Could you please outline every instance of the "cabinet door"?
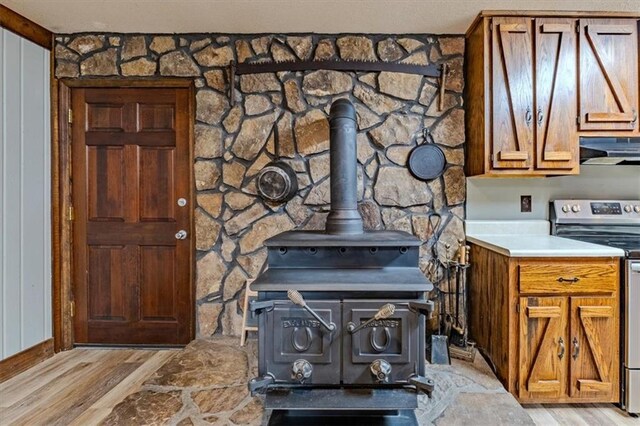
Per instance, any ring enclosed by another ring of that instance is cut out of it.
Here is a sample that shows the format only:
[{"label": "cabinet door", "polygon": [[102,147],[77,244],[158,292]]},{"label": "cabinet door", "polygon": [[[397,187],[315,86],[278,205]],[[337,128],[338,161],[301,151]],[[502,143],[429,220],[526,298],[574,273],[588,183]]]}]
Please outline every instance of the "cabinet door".
[{"label": "cabinet door", "polygon": [[576,94],[577,80],[577,35],[575,31],[576,20],[563,18],[549,18],[535,20],[536,61],[535,65],[536,91],[536,169],[571,169],[577,166],[579,159],[577,128],[577,98]]},{"label": "cabinet door", "polygon": [[580,21],[580,130],[635,130],[639,127],[637,123],[638,103],[638,45],[637,24],[636,20],[612,19],[585,19]]},{"label": "cabinet door", "polygon": [[618,382],[619,332],[616,299],[611,297],[596,298],[582,297],[572,297],[571,302],[571,339],[569,352],[571,357],[570,378],[570,397],[575,398],[597,399],[602,402],[611,401],[617,396]]},{"label": "cabinet door", "polygon": [[519,396],[521,400],[559,398],[565,394],[568,353],[567,312],[567,297],[522,297],[520,301],[520,335]]},{"label": "cabinet door", "polygon": [[529,169],[532,164],[533,128],[534,113],[533,108],[533,76],[531,18],[494,18],[492,36],[492,103],[491,107],[492,117],[491,125],[492,165],[494,169]]}]

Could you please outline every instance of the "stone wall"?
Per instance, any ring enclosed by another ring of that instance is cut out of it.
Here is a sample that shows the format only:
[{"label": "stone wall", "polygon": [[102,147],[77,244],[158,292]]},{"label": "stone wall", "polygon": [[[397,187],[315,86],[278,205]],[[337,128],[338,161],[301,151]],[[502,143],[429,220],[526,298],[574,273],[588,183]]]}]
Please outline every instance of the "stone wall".
[{"label": "stone wall", "polygon": [[[464,237],[463,226],[465,194],[464,161],[463,59],[464,39],[458,36],[405,35],[227,35],[215,34],[163,35],[81,34],[57,36],[55,49],[56,77],[194,77],[197,106],[194,173],[197,193],[196,224],[197,270],[197,335],[204,338],[218,332],[237,336],[241,326],[244,281],[257,275],[266,258],[263,240],[288,229],[323,229],[329,206],[328,110],[333,100],[347,97],[355,103],[358,119],[358,168],[360,207],[367,229],[391,229],[409,231],[425,241],[421,253],[421,264],[425,270],[433,242],[427,225],[429,212],[436,211],[443,215],[440,240],[454,246]],[[246,75],[236,78],[236,106],[231,106],[228,97],[229,82],[225,66],[231,61],[279,61],[311,58],[396,61],[420,64],[447,63],[449,67],[443,111],[438,110],[438,81],[410,74],[324,71]],[[255,195],[255,178],[260,169],[274,158],[274,129],[277,125],[282,155],[298,174],[300,192],[285,205],[269,205]],[[412,177],[404,164],[423,126],[428,128],[447,156],[447,169],[441,178],[425,183]]]}]

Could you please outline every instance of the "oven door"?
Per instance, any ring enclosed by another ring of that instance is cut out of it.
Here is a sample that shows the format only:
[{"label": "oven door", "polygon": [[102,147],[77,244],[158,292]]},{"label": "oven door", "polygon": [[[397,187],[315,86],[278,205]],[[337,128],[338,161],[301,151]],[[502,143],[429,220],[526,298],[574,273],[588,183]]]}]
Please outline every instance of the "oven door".
[{"label": "oven door", "polygon": [[[375,321],[352,334],[347,330],[349,321],[357,326],[372,318],[375,314],[385,303],[380,301],[352,300],[344,300],[343,305],[344,337],[343,360],[343,384],[367,384],[376,385],[406,382],[410,376],[420,373],[419,369],[418,354],[420,349],[421,330],[425,330],[423,316],[409,310],[408,302],[398,301],[391,301],[396,307],[394,315],[387,319]],[[379,382],[372,370],[372,364],[379,359],[387,362],[391,368],[390,373],[385,382]]]},{"label": "oven door", "polygon": [[[260,369],[262,374],[271,374],[277,382],[286,382],[294,384],[335,384],[340,382],[340,334],[342,327],[339,301],[309,301],[308,306],[312,309],[325,321],[329,324],[333,322],[336,326],[335,331],[330,332],[325,328],[310,313],[287,300],[275,302],[274,309],[261,315],[261,323],[259,329],[260,340],[264,353]],[[297,371],[301,368],[308,368],[304,361],[311,365],[310,376],[302,380],[297,380],[295,376]]]}]

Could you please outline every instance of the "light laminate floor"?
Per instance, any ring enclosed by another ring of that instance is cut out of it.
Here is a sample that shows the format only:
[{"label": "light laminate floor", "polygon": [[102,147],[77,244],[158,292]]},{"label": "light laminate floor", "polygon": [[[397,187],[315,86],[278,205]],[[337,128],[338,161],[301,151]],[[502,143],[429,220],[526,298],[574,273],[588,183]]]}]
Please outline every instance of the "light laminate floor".
[{"label": "light laminate floor", "polygon": [[[7,381],[0,384],[0,425],[79,425],[86,426],[98,424],[109,415],[113,407],[129,395],[139,390],[144,381],[180,350],[87,349],[83,348],[61,353]],[[640,425],[640,419],[631,417],[613,405],[605,404],[552,405],[526,405],[526,411],[536,424],[545,426],[560,425]]]},{"label": "light laminate floor", "polygon": [[632,417],[617,407],[611,404],[535,404],[525,406],[525,410],[537,425],[544,426],[585,426],[640,425],[640,418],[636,418]]},{"label": "light laminate floor", "polygon": [[78,425],[87,426],[97,424],[109,414],[114,406],[131,393],[137,391],[143,382],[179,350],[88,349],[82,348],[60,353],[5,382],[0,384],[0,425]]}]

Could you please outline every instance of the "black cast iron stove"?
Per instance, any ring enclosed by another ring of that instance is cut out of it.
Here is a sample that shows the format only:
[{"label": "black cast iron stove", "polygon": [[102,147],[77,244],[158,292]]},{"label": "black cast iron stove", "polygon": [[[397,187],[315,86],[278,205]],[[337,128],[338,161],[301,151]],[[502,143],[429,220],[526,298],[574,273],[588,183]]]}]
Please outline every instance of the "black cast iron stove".
[{"label": "black cast iron stove", "polygon": [[392,231],[363,231],[363,222],[357,208],[356,139],[356,117],[353,105],[346,99],[334,101],[330,111],[331,210],[324,231],[289,231],[265,241],[268,250],[267,269],[250,285],[258,294],[258,299],[250,304],[251,311],[259,317],[259,377],[250,381],[251,393],[266,392],[265,408],[273,411],[269,424],[322,424],[417,425],[413,411],[417,406],[417,392],[431,393],[434,383],[425,377],[425,317],[431,314],[434,305],[426,300],[426,293],[434,289],[419,268],[419,240],[408,233]]}]

